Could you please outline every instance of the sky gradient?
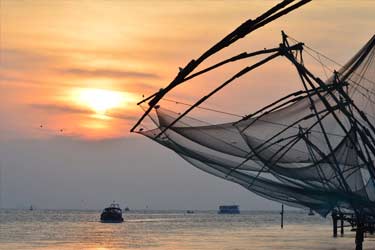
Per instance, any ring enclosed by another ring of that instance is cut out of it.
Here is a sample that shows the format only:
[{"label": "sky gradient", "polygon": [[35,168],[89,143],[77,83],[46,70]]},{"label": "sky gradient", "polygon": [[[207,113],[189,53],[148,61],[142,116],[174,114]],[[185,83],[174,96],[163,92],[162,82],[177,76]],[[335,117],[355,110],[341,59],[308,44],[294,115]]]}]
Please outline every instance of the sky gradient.
[{"label": "sky gradient", "polygon": [[[129,130],[141,113],[135,102],[168,84],[178,72],[178,68],[195,58],[244,21],[259,15],[279,1],[205,1],[142,1],[134,3],[125,1],[13,1],[1,0],[0,5],[0,94],[2,102],[0,110],[0,159],[2,167],[2,202],[4,207],[24,207],[32,203],[39,207],[60,208],[96,208],[113,199],[118,199],[134,207],[215,209],[219,202],[239,202],[249,209],[259,209],[270,203],[255,197],[241,188],[196,170],[169,151],[142,137],[130,134]],[[281,30],[343,64],[363,46],[374,33],[375,19],[375,1],[335,1],[314,1],[256,32],[209,60],[208,64],[243,51],[251,51],[279,46]],[[207,106],[240,114],[247,114],[284,95],[301,87],[294,71],[282,58],[240,80],[209,100]],[[177,88],[169,97],[190,103],[254,60],[229,65],[225,70],[212,73]],[[322,71],[318,63],[310,65],[315,72]]]}]

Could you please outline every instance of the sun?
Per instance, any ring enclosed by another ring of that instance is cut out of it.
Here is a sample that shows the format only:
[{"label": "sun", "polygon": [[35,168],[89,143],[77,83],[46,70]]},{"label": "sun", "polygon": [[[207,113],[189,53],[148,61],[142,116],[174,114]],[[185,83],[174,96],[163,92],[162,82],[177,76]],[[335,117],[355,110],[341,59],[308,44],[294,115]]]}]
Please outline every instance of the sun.
[{"label": "sun", "polygon": [[108,110],[125,106],[128,99],[127,95],[123,92],[101,89],[93,89],[79,89],[75,91],[75,98],[78,103],[82,105],[87,106],[93,110],[93,111],[99,115],[105,115]]}]

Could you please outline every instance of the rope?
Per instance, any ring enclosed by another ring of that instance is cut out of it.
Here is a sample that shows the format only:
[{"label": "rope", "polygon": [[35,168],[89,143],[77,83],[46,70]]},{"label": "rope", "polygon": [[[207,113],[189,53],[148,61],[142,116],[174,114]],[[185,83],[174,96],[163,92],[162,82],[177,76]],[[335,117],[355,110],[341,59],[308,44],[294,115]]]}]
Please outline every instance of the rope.
[{"label": "rope", "polygon": [[[200,109],[214,112],[237,117],[242,118],[245,116],[241,115],[232,113],[218,110],[212,108],[197,106],[196,108]],[[189,103],[182,102],[175,100],[164,98],[162,100],[170,102],[174,102],[175,104],[179,104],[187,106],[193,106],[193,104],[189,104]]]},{"label": "rope", "polygon": [[[330,61],[337,65],[341,67],[343,67],[345,66],[336,61],[332,59],[320,52],[310,47],[305,44],[304,43],[304,47],[312,51],[318,55],[323,57],[329,61]],[[354,72],[352,73],[366,80],[371,83],[375,84],[375,82],[362,76],[361,75]],[[296,39],[288,35],[288,38],[292,39],[295,42],[301,42]],[[310,56],[312,55],[308,53]],[[316,58],[313,59],[317,60]]]}]

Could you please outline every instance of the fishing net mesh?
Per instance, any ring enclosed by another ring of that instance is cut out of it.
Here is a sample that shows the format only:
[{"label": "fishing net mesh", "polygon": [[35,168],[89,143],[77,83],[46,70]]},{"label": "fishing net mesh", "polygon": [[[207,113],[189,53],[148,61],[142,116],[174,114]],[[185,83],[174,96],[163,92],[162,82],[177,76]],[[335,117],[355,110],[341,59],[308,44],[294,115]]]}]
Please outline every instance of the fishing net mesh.
[{"label": "fishing net mesh", "polygon": [[374,140],[375,134],[372,126],[375,122],[375,45],[374,36],[349,62],[323,84],[318,80],[312,85],[307,85],[304,91],[297,92],[280,102],[265,109],[255,115],[231,122],[213,125],[188,116],[183,117],[170,126],[181,114],[158,106],[151,117],[156,125],[155,129],[143,130],[139,132],[175,152],[197,168],[216,176],[234,182],[263,197],[297,207],[309,208],[325,216],[333,209],[354,210],[360,207],[363,212],[375,215]]}]

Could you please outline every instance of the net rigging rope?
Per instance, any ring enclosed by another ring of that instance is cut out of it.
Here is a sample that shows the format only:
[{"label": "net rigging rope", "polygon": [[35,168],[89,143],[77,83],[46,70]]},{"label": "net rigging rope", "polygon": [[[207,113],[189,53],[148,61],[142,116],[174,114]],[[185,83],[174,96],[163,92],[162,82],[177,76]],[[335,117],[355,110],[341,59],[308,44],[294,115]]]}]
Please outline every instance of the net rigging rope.
[{"label": "net rigging rope", "polygon": [[[343,65],[327,56],[320,52],[310,47],[305,44],[303,46],[307,49],[311,50],[312,51],[318,55],[323,57],[328,60],[341,67],[345,67]],[[353,72],[351,73],[359,76],[369,82],[375,84],[375,82],[362,76],[355,72]],[[288,35],[288,39],[289,38],[295,42],[301,42],[296,39]],[[311,56],[312,56],[315,60],[320,61],[314,57],[309,53],[305,50],[305,52]],[[328,69],[332,70],[328,67]]]},{"label": "net rigging rope", "polygon": [[[246,117],[240,115],[222,111],[210,108],[197,106],[196,108],[205,110],[224,114],[239,117],[241,118]],[[284,124],[282,123],[269,121],[261,119],[258,119],[258,121],[284,127],[288,127],[291,125]],[[161,99],[168,102],[173,102],[176,104],[181,104],[190,107],[194,105],[188,103],[182,102],[175,100],[165,98]],[[206,123],[207,125],[221,127],[222,124],[215,124],[196,118],[188,117],[191,119],[193,119],[199,122]],[[341,137],[345,137],[342,135],[330,132],[327,132],[328,135],[336,136]],[[319,133],[322,134],[322,132],[317,130],[311,130],[311,132]],[[189,127],[195,127],[190,125],[183,122],[180,122]],[[142,110],[146,110],[145,109],[142,105],[138,105],[141,106]],[[291,128],[295,128],[297,129],[299,127],[293,126],[291,126]],[[154,120],[153,117],[152,120]],[[230,130],[227,131],[230,132]]]},{"label": "net rigging rope", "polygon": [[[345,67],[343,65],[332,59],[320,52],[304,44],[304,47],[308,49],[309,50],[305,50],[306,55],[307,54],[315,60],[320,63],[327,78],[328,78],[325,69],[327,69],[332,72],[335,70],[330,67],[324,63],[320,60],[320,56],[321,56],[330,61],[336,64],[341,67]],[[354,91],[353,95],[355,94],[359,94],[367,99],[367,101],[373,103],[371,104],[375,104],[375,100],[373,100],[369,94],[365,94],[357,89],[360,88],[364,90],[368,93],[375,95],[375,92],[363,86],[357,82],[349,78],[347,80],[356,86],[356,88],[352,90]],[[360,77],[360,81],[364,79],[370,83],[373,83],[375,86],[375,82],[368,79],[364,76],[365,73],[367,69],[370,64],[370,62],[369,61],[364,69],[362,69],[362,73],[358,73],[354,72],[352,73]],[[375,119],[374,115],[367,112],[363,112],[367,115]],[[295,42],[300,42],[292,37],[288,36],[289,38]],[[314,52],[317,56],[316,58],[312,53],[311,53],[307,51],[310,50]],[[373,60],[373,57],[370,59]],[[372,89],[374,88],[373,86]]]},{"label": "net rigging rope", "polygon": [[[204,110],[211,111],[218,113],[225,114],[231,116],[239,117],[240,118],[244,118],[245,116],[228,112],[206,107],[198,106],[196,108]],[[166,98],[164,98],[160,99],[168,102],[172,102],[176,104],[179,104],[192,107],[194,105],[187,103],[179,101]]]}]

